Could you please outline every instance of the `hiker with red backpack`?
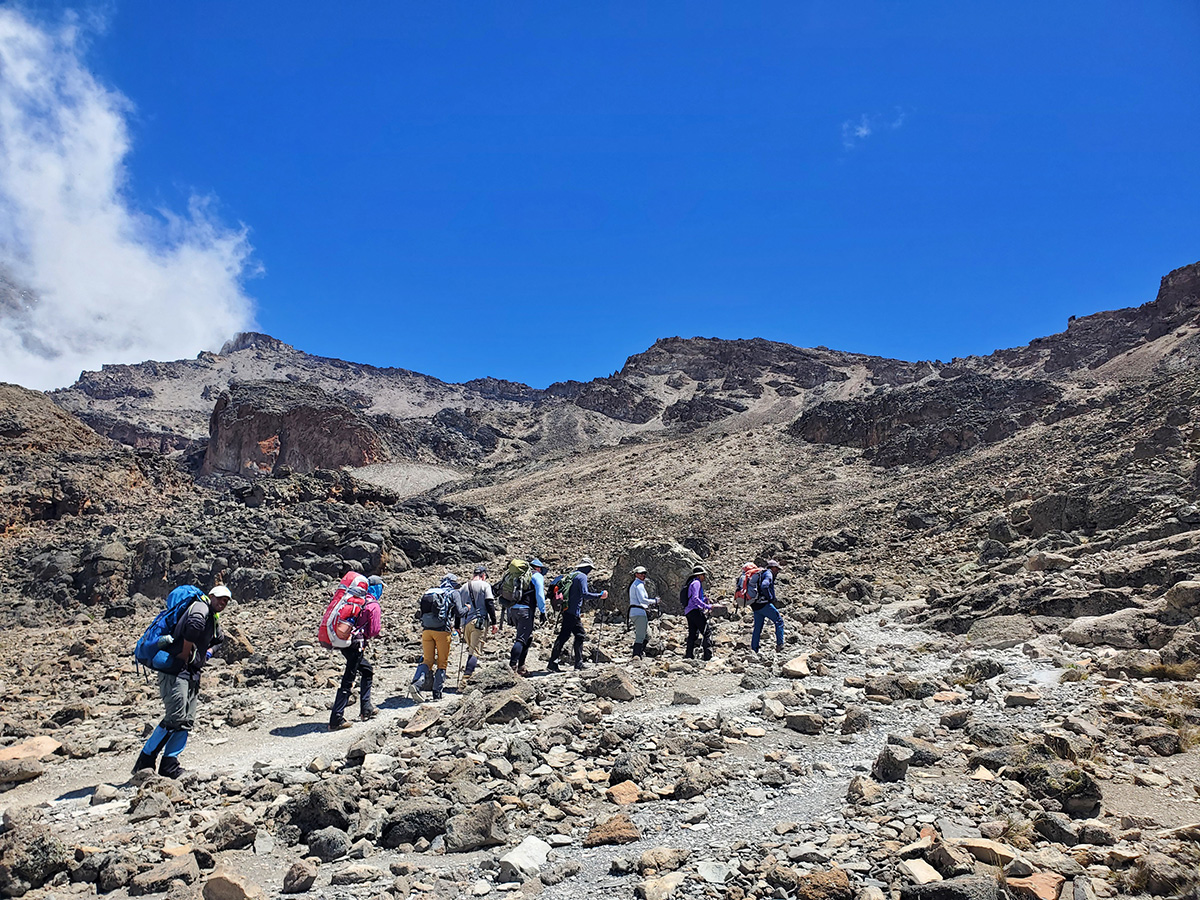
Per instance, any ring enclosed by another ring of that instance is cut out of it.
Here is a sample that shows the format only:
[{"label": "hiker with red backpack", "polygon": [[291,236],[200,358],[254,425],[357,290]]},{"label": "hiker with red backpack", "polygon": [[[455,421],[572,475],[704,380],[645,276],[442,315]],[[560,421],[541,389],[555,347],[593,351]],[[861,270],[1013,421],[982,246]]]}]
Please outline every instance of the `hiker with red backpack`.
[{"label": "hiker with red backpack", "polygon": [[778,654],[784,649],[784,624],[782,616],[775,604],[776,598],[774,583],[780,568],[779,561],[772,559],[767,562],[766,567],[747,579],[746,598],[753,612],[754,620],[751,642],[751,650],[758,654],[761,635],[765,620],[770,619],[774,625],[775,635],[775,649]]},{"label": "hiker with red backpack", "polygon": [[366,721],[378,715],[378,710],[371,701],[373,678],[373,664],[367,657],[367,643],[381,633],[381,612],[380,601],[384,585],[380,576],[371,576],[369,580],[354,571],[344,577],[328,607],[319,629],[319,639],[323,646],[339,650],[345,658],[345,669],[333,702],[328,729],[333,731],[351,727],[344,714],[352,692],[356,675],[360,676],[360,719]]},{"label": "hiker with red backpack", "polygon": [[218,617],[232,597],[229,589],[222,585],[214,586],[206,595],[197,588],[186,584],[168,594],[166,609],[160,613],[138,642],[134,652],[136,661],[157,672],[158,689],[165,709],[163,718],[149,736],[133,768],[133,773],[146,769],[153,770],[160,752],[164,755],[158,767],[159,775],[178,779],[184,772],[178,758],[186,744],[197,714],[201,671],[212,654],[212,648],[223,641]]}]

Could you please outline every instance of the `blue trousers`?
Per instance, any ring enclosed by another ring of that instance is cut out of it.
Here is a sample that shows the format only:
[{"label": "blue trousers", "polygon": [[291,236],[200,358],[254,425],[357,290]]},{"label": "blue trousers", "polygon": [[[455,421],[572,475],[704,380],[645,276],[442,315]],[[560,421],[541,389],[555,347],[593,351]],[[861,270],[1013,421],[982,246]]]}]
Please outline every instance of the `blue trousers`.
[{"label": "blue trousers", "polygon": [[758,652],[761,635],[765,619],[769,619],[774,623],[776,642],[776,646],[782,646],[784,639],[784,624],[781,614],[773,604],[768,603],[760,609],[752,609],[754,618],[751,645],[753,651]]}]

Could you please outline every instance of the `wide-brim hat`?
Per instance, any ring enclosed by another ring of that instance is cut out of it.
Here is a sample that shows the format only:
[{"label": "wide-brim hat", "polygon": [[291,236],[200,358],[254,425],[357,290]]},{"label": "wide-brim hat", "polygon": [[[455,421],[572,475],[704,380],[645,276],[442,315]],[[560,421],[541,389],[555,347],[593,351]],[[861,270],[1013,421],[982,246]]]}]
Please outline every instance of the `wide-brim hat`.
[{"label": "wide-brim hat", "polygon": [[529,563],[530,567],[542,568],[546,568],[546,565],[539,558],[535,558]]},{"label": "wide-brim hat", "polygon": [[642,566],[638,566],[633,569],[631,573],[632,575],[645,574],[647,573],[647,569]]},{"label": "wide-brim hat", "polygon": [[707,570],[701,565],[698,564],[693,567],[691,574],[692,576],[703,575],[708,575]]},{"label": "wide-brim hat", "polygon": [[766,568],[781,568],[780,563],[774,559],[769,559],[766,564]]},{"label": "wide-brim hat", "polygon": [[594,564],[590,557],[585,556],[578,563],[575,568],[579,570],[594,568]]}]

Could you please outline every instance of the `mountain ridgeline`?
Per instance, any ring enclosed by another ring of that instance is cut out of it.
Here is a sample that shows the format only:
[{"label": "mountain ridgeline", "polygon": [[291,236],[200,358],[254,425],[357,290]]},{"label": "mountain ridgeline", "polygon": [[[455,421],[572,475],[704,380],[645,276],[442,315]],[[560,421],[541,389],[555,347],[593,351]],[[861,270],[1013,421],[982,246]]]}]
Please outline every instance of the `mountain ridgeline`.
[{"label": "mountain ridgeline", "polygon": [[1056,421],[1104,403],[1106,393],[1132,379],[1164,378],[1195,360],[1200,299],[1200,263],[1164,276],[1156,299],[1140,306],[1073,319],[1065,332],[1034,340],[1026,346],[944,363],[901,361],[821,348],[805,349],[762,339],[664,338],[628,360],[618,373],[588,382],[561,382],[542,390],[489,377],[453,385],[419,373],[312,356],[264,334],[240,334],[217,354],[202,353],[192,360],[104,366],[99,372],[84,372],[73,386],[52,393],[55,402],[101,434],[134,448],[189,452],[211,473],[266,473],[281,465],[295,471],[405,459],[460,468],[557,456],[577,450],[711,429],[732,430],[767,423],[790,423],[795,438],[856,448],[883,467],[919,463],[1008,437],[1025,427]]}]

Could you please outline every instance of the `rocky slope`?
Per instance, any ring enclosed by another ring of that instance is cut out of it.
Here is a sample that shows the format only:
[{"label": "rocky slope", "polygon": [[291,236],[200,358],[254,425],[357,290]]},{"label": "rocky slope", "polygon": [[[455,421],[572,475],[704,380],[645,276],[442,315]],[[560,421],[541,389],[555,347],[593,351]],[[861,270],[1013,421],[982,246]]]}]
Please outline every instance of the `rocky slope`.
[{"label": "rocky slope", "polygon": [[[1169,274],[1152,304],[1074,321],[1066,332],[1019,349],[937,367],[755,341],[661,340],[610,378],[538,391],[493,381],[451,386],[414,374],[316,359],[257,335],[196,361],[109,368],[52,397],[6,386],[0,394],[0,480],[7,525],[0,546],[0,781],[11,807],[0,836],[0,894],[87,892],[222,897],[313,890],[337,897],[482,896],[509,890],[552,897],[913,898],[1184,896],[1195,891],[1200,824],[1200,514],[1197,265]],[[439,705],[415,707],[404,695],[417,644],[415,599],[446,570],[538,554],[559,573],[586,553],[599,560],[593,582],[615,592],[606,613],[587,621],[596,668],[583,676],[541,674],[552,633],[538,631],[528,679],[516,679],[500,662],[512,629],[495,639],[482,673]],[[154,686],[134,673],[127,651],[171,585],[222,579],[233,588],[229,641],[206,678],[200,723],[184,758],[197,770],[180,784],[126,775],[139,741],[158,715]],[[331,584],[349,566],[385,576],[385,634],[375,649],[384,715],[378,724],[327,735],[322,726],[341,662],[311,640]],[[718,607],[715,659],[706,665],[682,660],[683,620],[670,613],[655,623],[649,661],[629,662],[621,599],[633,560],[647,560],[668,600],[680,567],[703,560]],[[748,652],[749,614],[727,602],[742,562],[777,557],[789,638],[779,658]],[[403,460],[453,461],[460,479],[415,497],[392,485],[435,483],[430,465],[406,481]],[[64,411],[75,407],[88,423],[123,422],[128,434],[160,435],[152,449],[116,445]],[[351,472],[322,466],[389,459]]]}]

